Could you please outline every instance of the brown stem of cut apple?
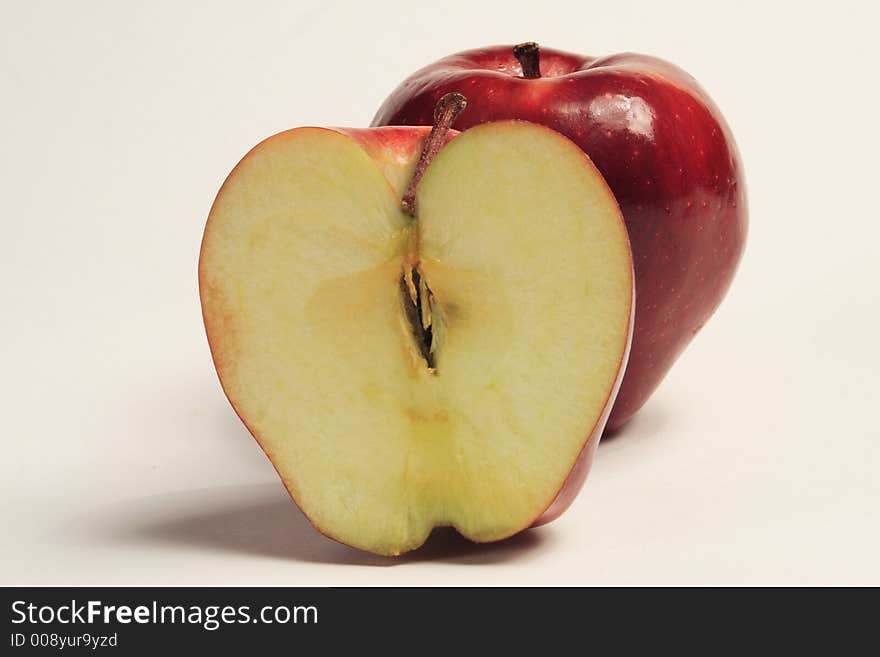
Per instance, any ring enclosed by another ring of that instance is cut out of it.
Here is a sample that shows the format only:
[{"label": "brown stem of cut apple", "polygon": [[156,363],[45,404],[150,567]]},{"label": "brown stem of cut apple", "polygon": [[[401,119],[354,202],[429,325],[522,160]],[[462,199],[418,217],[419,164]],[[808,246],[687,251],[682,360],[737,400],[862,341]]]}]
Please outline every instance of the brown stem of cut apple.
[{"label": "brown stem of cut apple", "polygon": [[451,92],[443,96],[437,103],[434,110],[434,124],[430,133],[425,142],[418,162],[411,180],[402,198],[401,203],[402,210],[411,217],[416,217],[415,198],[419,182],[430,164],[441,148],[452,125],[461,112],[466,108],[467,100],[461,93]]},{"label": "brown stem of cut apple", "polygon": [[513,53],[520,64],[522,69],[523,78],[528,79],[536,79],[541,77],[540,68],[540,49],[538,44],[534,42],[526,42],[514,46]]}]

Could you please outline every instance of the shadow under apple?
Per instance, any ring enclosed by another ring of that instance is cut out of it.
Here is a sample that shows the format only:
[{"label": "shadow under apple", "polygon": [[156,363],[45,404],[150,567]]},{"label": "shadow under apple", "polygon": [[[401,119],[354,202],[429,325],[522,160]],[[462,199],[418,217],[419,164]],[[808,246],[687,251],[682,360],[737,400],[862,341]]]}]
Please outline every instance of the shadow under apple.
[{"label": "shadow under apple", "polygon": [[316,531],[278,483],[193,491],[162,497],[156,508],[141,510],[133,515],[142,518],[127,526],[117,527],[115,538],[124,542],[192,547],[306,562],[377,566],[389,566],[429,560],[471,564],[504,563],[527,555],[546,543],[550,533],[546,528],[529,530],[504,541],[488,544],[479,544],[469,541],[450,528],[436,528],[422,548],[398,557],[384,557],[363,552],[333,541]]},{"label": "shadow under apple", "polygon": [[663,430],[668,424],[669,416],[666,406],[656,400],[651,400],[628,421],[621,426],[611,430],[606,430],[603,434],[599,445],[599,449],[608,444],[617,444],[618,438],[623,442],[638,442],[644,439],[650,439],[663,434]]}]

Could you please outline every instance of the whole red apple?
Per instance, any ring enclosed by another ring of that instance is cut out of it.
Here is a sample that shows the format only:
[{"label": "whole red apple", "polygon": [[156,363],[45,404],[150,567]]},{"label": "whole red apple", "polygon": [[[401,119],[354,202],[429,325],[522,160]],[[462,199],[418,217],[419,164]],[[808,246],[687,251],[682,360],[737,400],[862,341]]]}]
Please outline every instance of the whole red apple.
[{"label": "whole red apple", "polygon": [[747,230],[747,211],[743,175],[737,148],[721,113],[695,80],[679,68],[658,58],[628,53],[599,58],[572,54],[528,44],[497,46],[454,54],[414,73],[395,90],[378,111],[372,125],[431,125],[434,103],[448,91],[465,93],[471,104],[455,126],[460,130],[499,119],[522,119],[546,125],[570,138],[589,155],[617,198],[629,232],[636,274],[636,316],[630,361],[607,428],[620,427],[645,403],[686,345],[718,307],[731,282],[742,252]]}]

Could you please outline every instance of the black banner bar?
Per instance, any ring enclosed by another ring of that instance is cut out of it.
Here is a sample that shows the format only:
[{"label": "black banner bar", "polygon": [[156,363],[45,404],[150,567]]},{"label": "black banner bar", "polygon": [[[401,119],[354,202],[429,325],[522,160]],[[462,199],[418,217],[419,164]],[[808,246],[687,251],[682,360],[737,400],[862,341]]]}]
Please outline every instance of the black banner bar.
[{"label": "black banner bar", "polygon": [[[353,645],[388,654],[419,652],[421,646],[471,647],[471,642],[493,647],[549,646],[575,642],[587,652],[605,645],[627,652],[653,645],[670,647],[701,646],[711,655],[720,647],[767,648],[777,636],[787,648],[806,638],[815,649],[821,634],[831,630],[830,618],[845,607],[828,603],[830,598],[849,598],[852,592],[826,591],[820,597],[808,590],[613,589],[313,588],[42,588],[2,588],[6,634],[0,640],[0,655],[93,653],[109,655],[184,654],[187,650],[253,653],[257,649],[271,647],[292,654],[310,646],[332,655]],[[876,604],[855,605],[841,617],[848,627],[833,638],[836,650],[872,625]]]}]

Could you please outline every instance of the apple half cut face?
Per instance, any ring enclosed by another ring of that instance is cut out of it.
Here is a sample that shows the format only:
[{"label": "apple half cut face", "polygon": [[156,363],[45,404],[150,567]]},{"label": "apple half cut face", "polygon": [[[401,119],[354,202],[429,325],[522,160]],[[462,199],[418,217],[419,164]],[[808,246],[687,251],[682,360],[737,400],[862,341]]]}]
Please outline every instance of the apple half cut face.
[{"label": "apple half cut face", "polygon": [[379,128],[357,131],[303,128],[280,133],[255,147],[230,174],[212,207],[202,245],[199,274],[203,314],[215,366],[230,402],[271,460],[294,499],[318,531],[343,543],[378,554],[396,555],[420,546],[435,526],[453,526],[466,537],[479,542],[500,540],[562,511],[581,484],[622,376],[631,336],[633,277],[628,239],[616,201],[584,152],[558,133],[531,123],[507,121],[480,125],[450,140],[428,167],[418,187],[416,219],[401,211],[402,190],[414,168],[428,128]]}]

